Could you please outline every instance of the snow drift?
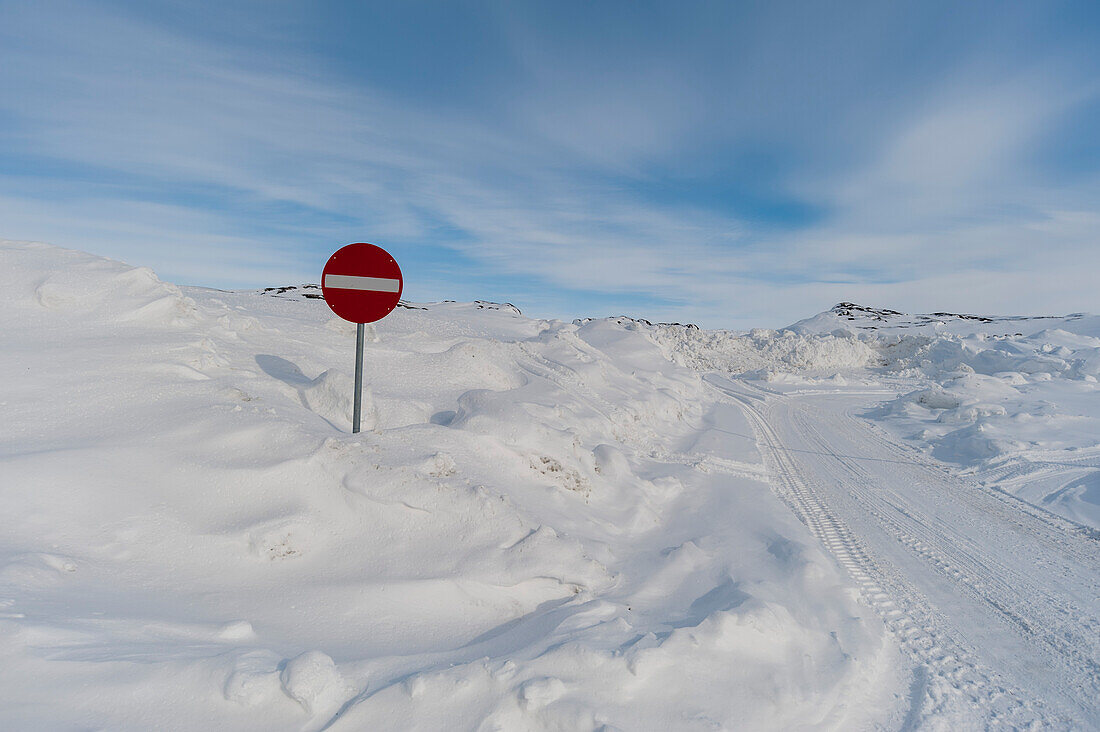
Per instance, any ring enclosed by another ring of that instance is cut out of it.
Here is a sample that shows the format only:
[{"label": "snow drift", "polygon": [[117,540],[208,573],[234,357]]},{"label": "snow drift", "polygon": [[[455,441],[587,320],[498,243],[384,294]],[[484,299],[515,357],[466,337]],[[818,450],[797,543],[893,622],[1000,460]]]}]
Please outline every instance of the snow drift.
[{"label": "snow drift", "polygon": [[750,334],[745,348],[712,335],[689,350],[676,329],[654,332],[612,319],[573,324],[524,318],[511,308],[451,303],[402,308],[369,331],[365,433],[347,433],[353,330],[316,299],[174,287],[146,270],[44,245],[0,245],[3,513],[0,519],[0,722],[5,728],[215,729],[579,729],[846,728],[900,722],[907,701],[896,644],[811,537],[769,490],[752,431],[736,404],[705,383],[696,369],[719,363],[765,370],[778,363],[830,369],[865,367],[878,351],[858,337]]}]

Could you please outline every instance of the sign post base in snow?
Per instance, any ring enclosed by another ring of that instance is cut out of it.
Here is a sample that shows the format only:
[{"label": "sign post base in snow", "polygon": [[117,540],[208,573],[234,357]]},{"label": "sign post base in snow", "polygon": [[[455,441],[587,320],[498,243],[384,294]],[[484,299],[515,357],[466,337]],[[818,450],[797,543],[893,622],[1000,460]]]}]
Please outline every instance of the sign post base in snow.
[{"label": "sign post base in snow", "polygon": [[403,281],[400,269],[393,257],[379,247],[366,243],[353,243],[342,248],[332,255],[324,267],[322,275],[322,291],[325,301],[337,316],[357,324],[352,433],[360,432],[361,416],[363,357],[365,334],[365,324],[377,321],[389,314],[398,304],[403,287]]}]

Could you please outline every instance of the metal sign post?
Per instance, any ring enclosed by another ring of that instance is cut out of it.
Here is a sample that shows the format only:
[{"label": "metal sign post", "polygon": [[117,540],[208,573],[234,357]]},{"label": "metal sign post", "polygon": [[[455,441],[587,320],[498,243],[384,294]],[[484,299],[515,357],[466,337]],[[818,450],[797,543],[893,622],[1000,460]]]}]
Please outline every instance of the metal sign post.
[{"label": "metal sign post", "polygon": [[361,414],[363,357],[365,324],[357,323],[356,346],[355,368],[354,383],[354,400],[352,433],[360,433]]},{"label": "metal sign post", "polygon": [[403,278],[399,267],[393,257],[379,247],[366,243],[354,243],[343,247],[330,257],[322,273],[322,291],[325,301],[336,315],[357,324],[352,433],[360,433],[361,419],[365,324],[377,321],[389,314],[398,304],[403,287]]}]

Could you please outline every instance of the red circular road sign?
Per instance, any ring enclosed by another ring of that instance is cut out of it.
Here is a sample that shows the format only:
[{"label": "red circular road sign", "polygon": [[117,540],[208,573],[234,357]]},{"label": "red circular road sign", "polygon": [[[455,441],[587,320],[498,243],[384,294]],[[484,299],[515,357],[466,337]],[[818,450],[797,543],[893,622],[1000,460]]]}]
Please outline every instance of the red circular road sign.
[{"label": "red circular road sign", "polygon": [[379,320],[391,312],[398,304],[403,286],[401,271],[393,257],[380,247],[367,243],[354,243],[343,247],[331,256],[323,269],[321,285],[324,299],[335,314],[344,319],[357,323],[369,323]]}]

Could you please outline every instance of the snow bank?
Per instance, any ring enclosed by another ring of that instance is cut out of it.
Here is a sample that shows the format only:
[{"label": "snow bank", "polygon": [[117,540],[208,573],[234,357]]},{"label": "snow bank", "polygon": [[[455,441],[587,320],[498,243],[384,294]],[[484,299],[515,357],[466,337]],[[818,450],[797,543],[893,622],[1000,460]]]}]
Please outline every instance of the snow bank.
[{"label": "snow bank", "polygon": [[647,335],[660,347],[667,358],[680,365],[699,371],[720,371],[735,374],[745,374],[773,378],[778,374],[833,375],[839,372],[856,370],[877,364],[880,358],[873,348],[846,330],[822,334],[804,334],[789,330],[755,329],[746,333],[726,331],[707,331],[672,325],[642,327]]},{"label": "snow bank", "polygon": [[5,293],[5,305],[24,312],[35,309],[48,311],[75,324],[88,320],[127,324],[178,326],[194,323],[194,303],[175,286],[160,281],[150,269],[133,267],[77,251],[60,249],[43,244],[0,242],[3,247],[6,266],[0,273],[0,287]]},{"label": "snow bank", "polygon": [[365,432],[349,435],[349,392],[355,330],[313,299],[173,287],[141,269],[43,245],[0,244],[2,422],[0,549],[0,725],[9,728],[209,729],[518,728],[843,728],[897,720],[902,680],[895,647],[799,522],[771,495],[744,415],[684,363],[773,363],[866,362],[861,340],[844,336],[809,338],[749,334],[743,350],[704,338],[670,362],[674,337],[610,320],[571,324],[528,319],[506,305],[447,303],[401,308],[369,330]]},{"label": "snow bank", "polygon": [[1075,520],[1100,528],[1100,504],[1094,492],[1073,488],[1100,472],[1100,318],[1083,314],[1054,317],[998,317],[944,313],[916,315],[844,303],[783,330],[713,331],[620,318],[610,321],[645,334],[674,363],[699,372],[717,371],[765,381],[774,389],[896,388],[899,397],[868,415],[941,460],[977,472],[1004,489]]},{"label": "snow bank", "polygon": [[904,392],[869,416],[883,421],[884,425],[942,460],[971,470],[991,484],[1094,528],[1100,528],[1100,495],[1084,488],[1100,474],[1100,318],[1083,314],[1053,317],[1000,317],[948,314],[910,315],[845,303],[790,328],[806,337],[844,330],[877,352],[879,367],[870,370]]}]

